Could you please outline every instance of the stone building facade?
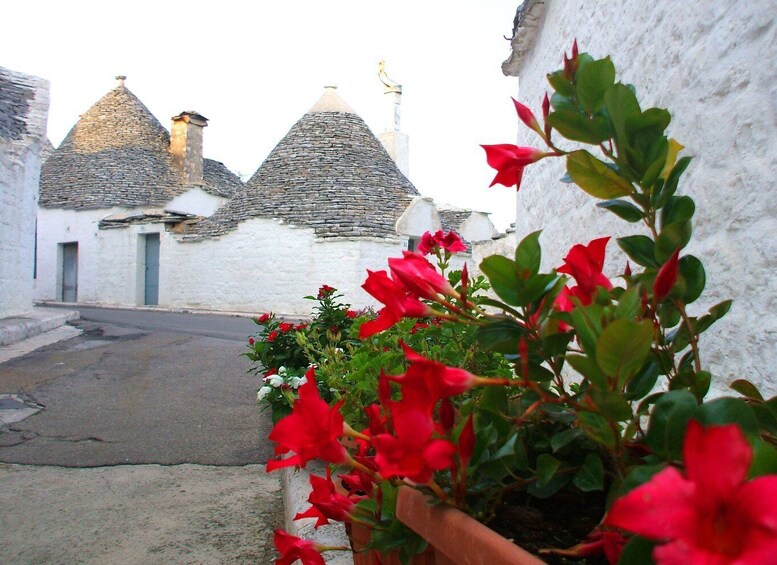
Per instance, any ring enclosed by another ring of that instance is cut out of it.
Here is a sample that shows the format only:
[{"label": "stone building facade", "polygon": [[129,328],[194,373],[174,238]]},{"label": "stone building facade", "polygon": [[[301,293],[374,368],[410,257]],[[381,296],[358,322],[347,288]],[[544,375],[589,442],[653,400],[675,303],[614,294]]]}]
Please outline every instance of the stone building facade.
[{"label": "stone building facade", "polygon": [[[37,299],[128,306],[148,304],[233,311],[270,311],[299,315],[308,314],[312,303],[303,299],[323,283],[337,287],[357,306],[371,305],[371,298],[360,288],[368,269],[385,269],[387,257],[399,255],[426,231],[444,227],[463,232],[470,241],[489,240],[496,232],[486,214],[438,207],[411,184],[361,118],[340,98],[334,87],[327,87],[318,102],[292,127],[250,179],[244,184],[222,164],[202,157],[202,138],[208,120],[194,111],[174,116],[170,134],[126,86],[122,76],[118,85],[86,112],[45,164],[41,180]],[[471,260],[471,254],[462,254],[457,261]]]},{"label": "stone building facade", "polygon": [[46,129],[49,105],[49,84],[45,80],[0,67],[0,318],[19,316],[31,311],[33,307],[33,289],[36,217],[41,160],[46,140]]},{"label": "stone building facade", "polygon": [[[673,114],[668,133],[687,147],[683,154],[694,156],[678,190],[695,198],[694,236],[688,251],[703,260],[707,273],[706,299],[694,305],[695,314],[727,298],[735,299],[730,313],[703,336],[704,364],[725,381],[744,377],[761,383],[769,397],[777,393],[777,383],[772,370],[777,360],[777,282],[774,273],[777,268],[777,180],[777,48],[776,1],[760,0],[745,3],[659,0],[647,4],[643,1],[593,2],[582,0],[527,0],[519,10],[510,58],[502,66],[506,74],[519,77],[519,99],[539,112],[541,100],[548,88],[545,74],[562,67],[562,52],[569,53],[573,40],[595,57],[611,56],[619,73],[618,80],[635,85],[643,105],[665,107]],[[580,191],[558,181],[563,175],[563,163],[542,162],[527,168],[517,199],[517,238],[541,228],[545,267],[557,266],[573,243],[584,242],[604,234],[629,235],[624,223],[600,208]],[[608,247],[607,274],[614,276],[622,272],[626,261],[613,240]],[[536,136],[521,127],[518,145],[536,145]]]}]

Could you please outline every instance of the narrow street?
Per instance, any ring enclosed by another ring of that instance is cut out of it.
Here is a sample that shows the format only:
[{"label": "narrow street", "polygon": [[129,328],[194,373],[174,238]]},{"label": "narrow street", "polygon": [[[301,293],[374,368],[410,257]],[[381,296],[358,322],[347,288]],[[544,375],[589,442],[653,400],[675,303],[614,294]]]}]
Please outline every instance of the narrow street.
[{"label": "narrow street", "polygon": [[269,419],[255,404],[256,378],[249,375],[244,343],[255,327],[250,318],[84,309],[76,325],[85,333],[0,364],[0,392],[7,408],[19,405],[39,412],[0,427],[0,522],[0,551],[4,563],[266,563],[272,562],[271,530],[280,524],[282,507],[279,477],[264,475],[264,464],[271,451],[268,443]]}]

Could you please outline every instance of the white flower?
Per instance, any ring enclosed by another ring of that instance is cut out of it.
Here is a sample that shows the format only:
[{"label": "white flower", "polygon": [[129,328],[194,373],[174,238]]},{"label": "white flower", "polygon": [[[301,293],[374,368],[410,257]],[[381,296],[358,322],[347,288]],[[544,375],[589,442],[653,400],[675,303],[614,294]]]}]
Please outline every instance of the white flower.
[{"label": "white flower", "polygon": [[272,390],[273,389],[269,386],[263,386],[258,390],[257,395],[257,400],[258,402],[263,400]]},{"label": "white flower", "polygon": [[345,351],[342,348],[338,347],[337,347],[333,350],[337,353],[342,353]]},{"label": "white flower", "polygon": [[284,384],[284,378],[279,375],[273,375],[264,378],[265,383],[273,387],[278,388]]},{"label": "white flower", "polygon": [[280,368],[279,366],[277,373],[280,375],[285,375],[287,372],[287,370],[285,366],[281,366]]},{"label": "white flower", "polygon": [[292,388],[296,389],[300,386],[306,382],[306,381],[305,377],[295,377],[297,376],[290,378],[290,384]]},{"label": "white flower", "polygon": [[299,379],[299,385],[297,386],[301,386],[307,383],[308,381],[305,375]]}]

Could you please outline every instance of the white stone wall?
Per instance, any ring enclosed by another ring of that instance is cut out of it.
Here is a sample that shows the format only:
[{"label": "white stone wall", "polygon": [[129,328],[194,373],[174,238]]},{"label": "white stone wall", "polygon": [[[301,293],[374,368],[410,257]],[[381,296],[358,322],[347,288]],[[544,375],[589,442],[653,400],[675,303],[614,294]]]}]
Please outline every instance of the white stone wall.
[{"label": "white stone wall", "polygon": [[220,238],[198,242],[162,244],[163,263],[160,274],[160,304],[253,312],[273,311],[281,314],[308,315],[315,303],[303,297],[314,294],[323,283],[335,287],[345,294],[345,299],[357,308],[375,304],[360,286],[365,281],[367,269],[377,270],[385,269],[388,256],[401,256],[402,242],[366,241],[317,241],[312,230],[305,228],[292,228],[275,220],[255,218],[241,223],[237,229]]},{"label": "white stone wall", "polygon": [[6,134],[0,136],[0,318],[23,315],[33,309],[33,276],[36,214],[42,151],[45,140],[49,103],[49,85],[47,81],[0,67],[0,77],[6,85],[11,84],[28,91],[29,95],[24,108],[10,108],[9,114],[0,117],[4,124],[10,128],[1,130]]},{"label": "white stone wall", "polygon": [[166,210],[186,213],[209,217],[225,203],[227,199],[213,195],[198,187],[196,187],[172,199],[165,207]]},{"label": "white stone wall", "polygon": [[[725,382],[744,377],[759,382],[766,395],[777,395],[777,381],[773,369],[777,364],[777,277],[773,276],[777,267],[777,180],[777,33],[775,0],[737,2],[621,0],[617,2],[593,2],[585,0],[546,0],[546,13],[533,48],[522,61],[507,70],[521,78],[519,99],[539,113],[542,96],[548,88],[544,75],[561,67],[562,55],[577,37],[581,49],[597,57],[611,55],[622,82],[634,84],[643,107],[656,106],[668,108],[673,117],[668,133],[686,146],[685,154],[695,156],[678,190],[695,198],[694,238],[687,250],[705,262],[708,289],[692,310],[693,314],[729,297],[735,300],[730,313],[702,336],[703,364]],[[624,223],[598,208],[576,188],[557,182],[563,174],[563,164],[542,162],[527,168],[517,200],[517,239],[541,227],[545,267],[557,266],[571,245],[606,234],[627,235]],[[606,273],[613,277],[622,271],[626,261],[614,241],[609,246]],[[518,144],[539,146],[537,138],[521,127]],[[513,117],[511,107],[504,114]]]},{"label": "white stone wall", "polygon": [[85,304],[120,305],[138,305],[144,302],[144,291],[141,264],[144,260],[144,249],[139,234],[148,233],[160,233],[160,254],[164,253],[172,238],[162,224],[145,224],[105,230],[98,229],[98,222],[109,215],[140,212],[121,208],[83,211],[38,209],[38,274],[35,287],[35,299],[60,301],[61,297],[62,257],[61,244],[78,242],[78,277],[77,302]]}]

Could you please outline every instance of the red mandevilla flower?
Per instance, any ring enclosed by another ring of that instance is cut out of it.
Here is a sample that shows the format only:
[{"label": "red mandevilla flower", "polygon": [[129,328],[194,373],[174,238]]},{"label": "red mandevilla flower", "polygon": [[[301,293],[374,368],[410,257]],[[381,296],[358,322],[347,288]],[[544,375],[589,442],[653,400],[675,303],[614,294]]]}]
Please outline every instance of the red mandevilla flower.
[{"label": "red mandevilla flower", "polygon": [[544,137],[543,131],[536,119],[532,111],[528,107],[514,99],[513,100],[519,119],[528,127],[536,132],[541,136]]},{"label": "red mandevilla flower", "polygon": [[498,171],[490,186],[501,184],[507,187],[516,186],[516,191],[520,188],[524,167],[551,154],[535,148],[527,147],[520,147],[509,144],[498,144],[494,145],[481,145],[486,152],[487,164]]},{"label": "red mandevilla flower", "polygon": [[252,337],[248,339],[248,344],[252,346],[253,346],[255,342],[254,337],[253,339]]},{"label": "red mandevilla flower", "polygon": [[423,234],[417,250],[421,255],[427,255],[435,251],[435,249],[440,248],[450,253],[455,253],[466,252],[467,248],[458,235],[454,231],[450,231],[446,234],[443,230],[439,230],[433,235],[428,231]]},{"label": "red mandevilla flower", "polygon": [[403,258],[389,258],[388,261],[393,277],[398,280],[413,294],[419,297],[434,300],[441,294],[452,297],[459,296],[448,281],[421,255],[413,252],[403,251]]},{"label": "red mandevilla flower", "polygon": [[320,287],[320,288],[317,295],[317,299],[320,300],[331,294],[335,292],[336,290],[335,288],[325,284]]},{"label": "red mandevilla flower", "polygon": [[279,332],[274,330],[268,334],[266,338],[268,342],[274,342],[277,338],[279,336]]},{"label": "red mandevilla flower", "polygon": [[669,294],[677,281],[678,273],[679,258],[680,248],[678,248],[670,258],[659,270],[656,276],[653,287],[653,296],[656,304],[662,302]]},{"label": "red mandevilla flower", "polygon": [[381,434],[373,437],[373,445],[376,451],[375,462],[381,475],[387,479],[394,477],[405,477],[420,484],[427,484],[432,477],[434,471],[448,468],[452,463],[456,448],[450,441],[434,437],[436,428],[430,414],[407,405],[403,403],[393,403],[391,409],[395,435]]},{"label": "red mandevilla flower", "polygon": [[426,231],[422,236],[417,248],[418,253],[422,255],[427,255],[433,252],[435,248],[438,244],[431,232]]},{"label": "red mandevilla flower", "polygon": [[318,458],[331,463],[342,463],[346,457],[346,451],[339,441],[344,432],[344,420],[339,411],[342,401],[331,407],[319,396],[314,371],[312,367],[305,375],[307,381],[299,389],[299,397],[295,400],[291,414],[277,422],[268,437],[276,443],[275,454],[279,455],[294,452],[293,456],[283,459],[270,460],[267,464],[267,471],[290,466],[304,467],[308,461]]},{"label": "red mandevilla flower", "polygon": [[386,379],[400,383],[402,392],[402,403],[430,413],[438,400],[465,392],[477,384],[479,380],[477,376],[463,369],[447,366],[441,363],[423,357],[401,342],[405,355],[410,364],[408,370],[403,374],[394,376],[386,375]]},{"label": "red mandevilla flower", "polygon": [[606,525],[617,527],[659,542],[652,554],[658,565],[717,564],[755,565],[774,562],[777,551],[777,475],[763,476],[747,481],[747,475],[752,459],[752,449],[738,426],[732,425],[704,427],[693,419],[688,425],[683,450],[686,471],[685,476],[675,467],[668,467],[652,477],[650,481],[634,489],[616,501],[606,519]]},{"label": "red mandevilla flower", "polygon": [[326,565],[325,561],[320,552],[321,550],[320,546],[314,543],[289,534],[281,529],[274,530],[274,543],[282,557],[275,560],[275,565],[292,565],[298,558],[302,563],[302,565]]},{"label": "red mandevilla flower", "polygon": [[400,281],[391,279],[385,271],[372,272],[368,270],[368,278],[362,286],[369,294],[385,305],[378,313],[377,318],[363,323],[360,328],[359,335],[363,339],[391,327],[404,317],[425,317],[430,315],[434,312],[429,306],[423,303],[416,297],[411,295],[407,288]]},{"label": "red mandevilla flower", "polygon": [[564,259],[565,264],[558,268],[558,272],[571,275],[577,281],[577,286],[571,288],[562,293],[557,300],[558,309],[562,311],[568,311],[572,309],[572,303],[568,296],[576,296],[584,306],[591,303],[599,285],[609,290],[613,286],[611,282],[602,272],[604,264],[606,246],[610,238],[605,237],[593,240],[587,245],[578,244],[573,247]]},{"label": "red mandevilla flower", "polygon": [[346,317],[350,319],[356,318],[358,316],[358,312],[354,310],[350,310],[350,309],[346,311]]},{"label": "red mandevilla flower", "polygon": [[265,313],[256,318],[257,323],[263,324],[267,322],[272,316],[272,313]]},{"label": "red mandevilla flower", "polygon": [[307,501],[312,505],[307,511],[297,514],[293,520],[305,518],[317,518],[314,528],[329,524],[329,520],[346,522],[351,520],[351,515],[355,502],[349,498],[336,492],[335,486],[331,478],[331,471],[328,467],[326,478],[310,475],[310,482],[312,489]]},{"label": "red mandevilla flower", "polygon": [[292,330],[294,326],[293,325],[293,324],[286,322],[282,322],[284,323],[279,324],[278,328],[282,333],[286,333]]}]

